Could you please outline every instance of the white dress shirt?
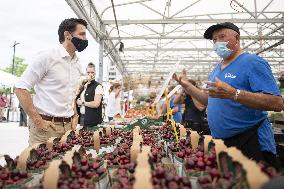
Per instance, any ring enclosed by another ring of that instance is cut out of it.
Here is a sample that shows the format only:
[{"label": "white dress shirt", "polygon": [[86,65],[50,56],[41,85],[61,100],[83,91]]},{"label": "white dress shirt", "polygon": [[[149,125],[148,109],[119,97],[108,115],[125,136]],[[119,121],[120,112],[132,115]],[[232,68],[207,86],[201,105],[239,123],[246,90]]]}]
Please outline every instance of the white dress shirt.
[{"label": "white dress shirt", "polygon": [[[102,85],[98,85],[95,90],[95,95],[103,95],[104,93]],[[80,99],[83,101],[81,102],[85,102],[85,94],[87,87],[87,86],[85,83],[84,89],[81,94],[80,97]],[[85,106],[81,105],[83,106],[80,106],[80,112],[81,114],[85,114]]]},{"label": "white dress shirt", "polygon": [[59,44],[59,46],[51,50],[38,53],[34,60],[30,63],[20,79],[16,84],[15,87],[18,88],[30,90],[34,87],[36,93],[33,97],[33,103],[37,110],[41,114],[58,117],[70,117],[74,114],[73,105],[74,107],[73,100],[75,99],[76,91],[79,85],[80,77],[82,74],[82,70],[78,59],[76,55],[72,58],[63,46]]}]

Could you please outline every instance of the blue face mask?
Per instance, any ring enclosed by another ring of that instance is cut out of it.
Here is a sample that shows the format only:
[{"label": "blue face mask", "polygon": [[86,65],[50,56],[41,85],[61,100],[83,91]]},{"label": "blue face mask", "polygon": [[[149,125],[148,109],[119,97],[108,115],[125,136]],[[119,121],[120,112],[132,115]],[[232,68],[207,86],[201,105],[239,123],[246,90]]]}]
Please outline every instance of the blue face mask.
[{"label": "blue face mask", "polygon": [[213,47],[213,49],[217,54],[219,56],[224,59],[225,59],[231,55],[232,51],[232,50],[227,47],[228,42],[216,42]]}]

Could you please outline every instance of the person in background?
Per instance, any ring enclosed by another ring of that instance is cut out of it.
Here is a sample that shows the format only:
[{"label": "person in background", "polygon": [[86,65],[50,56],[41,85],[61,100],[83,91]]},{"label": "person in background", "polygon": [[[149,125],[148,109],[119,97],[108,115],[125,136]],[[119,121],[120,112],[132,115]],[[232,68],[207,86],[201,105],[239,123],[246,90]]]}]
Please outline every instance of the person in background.
[{"label": "person in background", "polygon": [[[210,134],[210,132],[206,119],[206,114],[205,109],[206,111],[206,106],[203,105],[194,98],[187,94],[186,94],[184,90],[182,93],[178,94],[174,101],[175,104],[185,104],[185,107],[183,117],[183,122],[185,126],[185,127],[190,128],[195,131],[202,134]],[[193,79],[188,79],[189,82],[196,87],[198,87],[196,81],[192,80]]]},{"label": "person in background", "polygon": [[18,105],[20,112],[20,117],[19,126],[25,126],[26,128],[27,124],[27,116],[25,112],[20,103],[19,102],[19,107]]},{"label": "person in background", "polygon": [[164,114],[164,112],[166,109],[166,102],[165,93],[163,93],[161,97],[156,106],[157,115],[159,115],[159,116]]},{"label": "person in background", "polygon": [[114,83],[110,88],[109,92],[110,92],[108,100],[107,109],[107,113],[109,121],[113,120],[113,117],[117,115],[121,115],[121,103],[120,105],[121,97],[121,84],[117,83]]},{"label": "person in background", "polygon": [[83,82],[80,88],[81,88],[78,95],[77,94],[76,102],[78,106],[79,109],[77,109],[80,119],[80,125],[81,125],[85,127],[92,127],[102,123],[103,120],[102,115],[102,109],[103,93],[104,93],[102,85],[96,81],[95,80],[96,73],[95,66],[93,63],[89,63],[86,69],[87,75],[87,81],[83,81]]},{"label": "person in background", "polygon": [[[182,114],[181,109],[182,111],[182,106],[179,102],[179,104],[175,104],[174,101],[177,96],[177,92],[176,92],[171,96],[170,103],[170,108],[171,108],[174,119],[175,122],[177,123],[181,123],[182,121]],[[169,93],[175,88],[174,86],[170,86],[169,89]]]},{"label": "person in background", "polygon": [[5,115],[4,117],[5,109],[6,108],[8,104],[8,100],[6,96],[5,97],[3,92],[0,92],[0,121],[1,123],[4,119],[5,121]]},{"label": "person in background", "polygon": [[[66,131],[77,128],[78,116],[76,109],[75,99],[76,95],[76,89],[78,89],[80,78],[82,71],[76,51],[81,52],[88,46],[88,41],[86,37],[87,22],[83,19],[71,18],[63,20],[60,24],[58,31],[59,43],[56,47],[50,50],[40,52],[29,65],[15,86],[16,88],[15,92],[22,107],[29,117],[28,123],[29,131],[29,145],[32,146],[37,143],[44,143],[51,137],[62,137]],[[35,94],[31,99],[31,91],[34,86]]]},{"label": "person in background", "polygon": [[129,108],[129,102],[127,96],[125,99],[124,97],[124,102],[123,106],[125,114],[128,110]]}]

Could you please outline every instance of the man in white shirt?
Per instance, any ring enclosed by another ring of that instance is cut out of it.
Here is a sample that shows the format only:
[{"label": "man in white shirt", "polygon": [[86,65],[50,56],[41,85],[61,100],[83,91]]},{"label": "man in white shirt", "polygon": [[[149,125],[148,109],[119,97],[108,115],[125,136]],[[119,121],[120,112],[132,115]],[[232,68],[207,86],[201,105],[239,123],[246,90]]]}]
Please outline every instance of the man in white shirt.
[{"label": "man in white shirt", "polygon": [[102,115],[102,110],[103,92],[104,94],[103,88],[101,84],[95,81],[95,72],[96,74],[95,66],[93,63],[89,63],[86,70],[87,74],[87,82],[83,82],[81,88],[81,89],[77,97],[77,104],[79,108],[80,106],[80,110],[78,110],[78,114],[80,111],[80,123],[82,126],[90,128],[102,123],[103,120]]},{"label": "man in white shirt", "polygon": [[[86,31],[87,23],[84,19],[70,18],[63,21],[60,23],[58,31],[60,45],[53,49],[48,51],[38,53],[34,60],[29,65],[17,84],[15,92],[23,108],[29,117],[28,125],[29,129],[29,144],[32,146],[37,143],[44,143],[51,137],[60,137],[68,130],[73,129],[77,126],[78,118],[74,102],[76,90],[79,84],[79,79],[82,74],[81,67],[75,51],[82,52],[88,45],[88,41],[86,38]],[[35,94],[32,100],[30,91],[34,86]]]}]

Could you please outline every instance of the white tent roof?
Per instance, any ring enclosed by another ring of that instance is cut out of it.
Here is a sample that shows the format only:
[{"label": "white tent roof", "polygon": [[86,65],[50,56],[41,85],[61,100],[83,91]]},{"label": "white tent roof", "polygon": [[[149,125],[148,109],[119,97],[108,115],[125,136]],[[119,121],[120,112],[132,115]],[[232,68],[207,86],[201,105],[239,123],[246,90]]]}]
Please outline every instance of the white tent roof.
[{"label": "white tent roof", "polygon": [[212,51],[212,42],[203,38],[204,31],[212,24],[228,21],[235,23],[240,28],[241,34],[241,43],[245,50],[255,53],[258,53],[269,61],[273,72],[276,78],[283,67],[284,19],[284,0],[220,0],[216,1],[210,0],[115,0],[114,3],[118,27],[118,31],[116,26],[111,1],[93,0],[72,0],[65,0],[78,16],[87,20],[89,24],[89,29],[93,36],[99,40],[104,40],[104,49],[107,53],[117,42],[122,41],[125,48],[123,53],[116,51],[111,53],[113,62],[115,63],[123,75],[149,76],[154,80],[167,75],[180,57],[182,60],[181,65],[186,67],[191,76],[196,79],[201,76],[204,80],[214,65],[219,59]]},{"label": "white tent roof", "polygon": [[0,86],[3,86],[10,87],[14,86],[17,81],[18,81],[19,77],[13,75],[9,73],[5,72],[1,70],[0,71]]}]

